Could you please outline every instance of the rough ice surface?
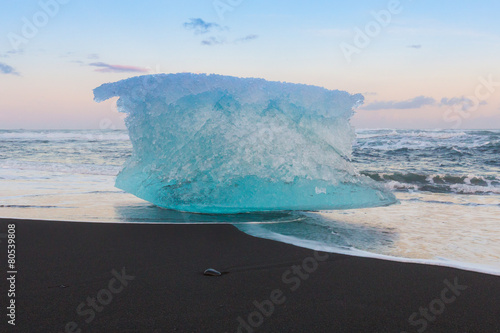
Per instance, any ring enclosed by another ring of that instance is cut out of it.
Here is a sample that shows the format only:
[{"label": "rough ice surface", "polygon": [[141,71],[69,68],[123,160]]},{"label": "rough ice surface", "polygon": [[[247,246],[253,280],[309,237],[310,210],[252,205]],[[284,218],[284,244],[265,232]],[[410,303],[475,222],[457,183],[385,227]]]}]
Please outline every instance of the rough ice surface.
[{"label": "rough ice surface", "polygon": [[363,95],[298,84],[271,82],[261,79],[184,73],[140,76],[102,85],[94,90],[95,100],[99,102],[119,95],[118,111],[127,113],[126,123],[133,146],[133,154],[115,181],[117,187],[161,207],[184,211],[204,213],[233,213],[257,211],[346,209],[387,205],[397,202],[393,194],[355,170],[349,161],[355,133],[349,122],[354,107],[363,101]]}]

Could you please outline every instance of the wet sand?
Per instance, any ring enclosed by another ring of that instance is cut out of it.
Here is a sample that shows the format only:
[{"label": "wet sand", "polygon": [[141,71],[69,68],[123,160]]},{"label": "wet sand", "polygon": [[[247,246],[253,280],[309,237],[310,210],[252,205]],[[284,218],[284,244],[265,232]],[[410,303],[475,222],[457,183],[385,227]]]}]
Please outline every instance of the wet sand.
[{"label": "wet sand", "polygon": [[[8,281],[2,278],[0,303],[3,313],[0,331],[13,332],[467,332],[500,332],[500,277],[445,267],[397,262],[317,252],[273,241],[248,236],[230,225],[178,225],[82,223],[0,219],[0,261],[2,269],[7,277],[7,225],[15,222],[16,244],[15,328],[7,323]],[[213,268],[225,274],[214,277],[202,275],[206,268]]]}]

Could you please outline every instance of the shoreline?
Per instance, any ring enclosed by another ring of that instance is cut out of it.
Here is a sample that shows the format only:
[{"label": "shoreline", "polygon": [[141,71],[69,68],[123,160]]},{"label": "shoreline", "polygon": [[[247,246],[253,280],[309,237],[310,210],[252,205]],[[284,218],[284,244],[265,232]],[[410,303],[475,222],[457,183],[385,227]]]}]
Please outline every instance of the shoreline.
[{"label": "shoreline", "polygon": [[[250,236],[229,225],[197,225],[73,223],[26,220],[0,219],[0,233],[6,233],[8,223],[14,223],[16,232],[16,330],[24,332],[46,331],[53,332],[87,332],[336,332],[414,332],[425,327],[426,332],[496,332],[500,326],[499,306],[495,297],[500,291],[500,278],[495,276],[445,267],[397,262],[314,251],[283,243]],[[6,281],[2,279],[0,304],[3,309],[7,307]],[[213,268],[226,274],[217,277],[203,276],[203,270]],[[1,264],[5,268],[6,244],[2,238]],[[6,327],[8,318],[4,315],[0,328]]]},{"label": "shoreline", "polygon": [[[393,256],[374,253],[357,249],[352,249],[346,250],[339,247],[327,246],[317,242],[304,240],[290,236],[279,235],[275,238],[268,238],[254,235],[245,232],[235,227],[239,231],[248,236],[285,244],[308,250],[325,252],[329,253],[356,257],[390,261],[394,262],[435,266],[451,268],[496,276],[500,276],[500,269],[485,265],[451,260],[419,259]],[[0,218],[0,222],[5,220],[39,222],[81,223],[96,224],[111,224],[124,225],[128,224],[135,225],[146,225],[150,224],[157,225],[238,225],[252,224],[254,222],[184,222],[180,223],[176,222],[153,221],[141,222],[119,221],[90,221],[66,220],[66,221],[42,219],[6,218]],[[265,222],[259,221],[258,224],[271,223],[284,223],[282,222]]]},{"label": "shoreline", "polygon": [[277,234],[277,236],[273,238],[269,237],[269,238],[257,236],[254,237],[267,239],[273,241],[279,242],[311,250],[320,251],[342,255],[381,260],[403,263],[435,266],[451,268],[484,274],[486,274],[500,277],[500,268],[495,268],[490,266],[479,264],[456,261],[452,260],[420,259],[401,257],[374,253],[353,248],[347,250],[339,247],[327,246],[315,241],[305,240],[294,237]]}]

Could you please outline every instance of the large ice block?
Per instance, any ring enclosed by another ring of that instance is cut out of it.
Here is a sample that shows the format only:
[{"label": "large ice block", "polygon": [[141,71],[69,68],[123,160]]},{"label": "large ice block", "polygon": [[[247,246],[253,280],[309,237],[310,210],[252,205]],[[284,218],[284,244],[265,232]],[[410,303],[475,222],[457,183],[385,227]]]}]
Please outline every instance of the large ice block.
[{"label": "large ice block", "polygon": [[343,209],[387,205],[396,202],[394,195],[367,177],[360,175],[349,162],[355,133],[349,122],[354,107],[363,101],[362,95],[298,84],[271,82],[261,79],[183,73],[141,76],[102,85],[94,90],[95,100],[99,102],[119,95],[118,110],[127,113],[126,123],[133,146],[133,154],[117,177],[116,186],[158,206],[183,211],[209,213],[232,213],[256,211]]}]

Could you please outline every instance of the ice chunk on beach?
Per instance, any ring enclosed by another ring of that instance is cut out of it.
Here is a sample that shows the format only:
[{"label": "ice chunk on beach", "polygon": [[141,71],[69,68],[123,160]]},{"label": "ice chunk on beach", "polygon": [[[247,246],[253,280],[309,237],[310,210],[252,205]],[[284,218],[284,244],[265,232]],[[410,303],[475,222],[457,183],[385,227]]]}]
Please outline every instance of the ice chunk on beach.
[{"label": "ice chunk on beach", "polygon": [[352,144],[356,134],[349,123],[354,107],[362,103],[363,95],[305,85],[268,81],[261,79],[184,73],[140,76],[102,85],[94,90],[95,100],[100,102],[119,95],[118,110],[127,114],[126,123],[133,146],[133,153],[116,179],[117,187],[161,207],[184,211],[206,213],[234,213],[256,211],[345,209],[389,205],[396,201],[394,195],[367,177],[360,175],[350,163]]}]

